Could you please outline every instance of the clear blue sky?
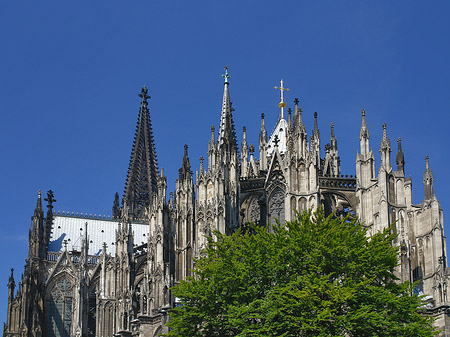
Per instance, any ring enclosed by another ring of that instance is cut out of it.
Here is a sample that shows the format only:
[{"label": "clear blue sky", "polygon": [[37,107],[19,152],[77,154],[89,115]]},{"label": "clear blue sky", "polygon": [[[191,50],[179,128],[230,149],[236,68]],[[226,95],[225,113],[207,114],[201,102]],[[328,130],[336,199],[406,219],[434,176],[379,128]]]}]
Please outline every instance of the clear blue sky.
[{"label": "clear blue sky", "polygon": [[[147,85],[152,98],[149,103],[159,164],[168,176],[169,191],[173,190],[185,143],[189,145],[190,162],[195,169],[199,167],[198,157],[206,154],[211,125],[218,126],[223,86],[221,75],[226,64],[230,67],[230,92],[235,110],[234,116],[240,144],[243,126],[247,127],[248,142],[257,145],[261,113],[265,113],[267,130],[271,131],[277,118],[279,93],[273,89],[282,77],[291,91],[285,95],[289,107],[296,96],[300,100],[309,134],[313,123],[313,112],[318,111],[322,145],[329,142],[330,123],[334,121],[343,174],[355,174],[355,155],[359,147],[360,109],[366,109],[369,130],[378,168],[382,123],[386,122],[395,161],[396,139],[401,136],[406,159],[405,172],[413,177],[413,202],[420,203],[423,198],[422,178],[425,155],[429,155],[435,181],[435,191],[444,211],[450,212],[449,183],[445,176],[450,163],[448,134],[450,105],[450,6],[448,1],[209,1],[17,1],[0,1],[0,109],[1,189],[0,284],[0,321],[6,320],[7,284],[10,268],[15,267],[17,277],[23,271],[28,245],[28,232],[38,190],[54,189],[57,210],[103,214],[110,214],[115,191],[123,191],[139,105],[138,94],[142,85]],[[446,232],[450,233],[450,221],[446,215]]]}]

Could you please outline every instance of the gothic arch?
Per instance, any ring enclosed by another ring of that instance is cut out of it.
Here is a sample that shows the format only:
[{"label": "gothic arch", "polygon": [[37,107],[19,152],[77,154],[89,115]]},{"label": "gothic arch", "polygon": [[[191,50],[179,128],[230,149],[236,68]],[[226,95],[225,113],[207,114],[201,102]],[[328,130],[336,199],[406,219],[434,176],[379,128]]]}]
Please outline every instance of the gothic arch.
[{"label": "gothic arch", "polygon": [[65,272],[61,272],[49,282],[46,292],[46,305],[47,309],[46,326],[47,336],[52,337],[70,337],[74,302],[74,280],[71,275]]},{"label": "gothic arch", "polygon": [[282,225],[285,221],[285,194],[284,190],[279,187],[278,187],[273,190],[269,197],[269,223],[274,223],[277,219]]},{"label": "gothic arch", "polygon": [[353,204],[348,196],[342,193],[336,191],[330,192],[322,192],[321,199],[321,204],[323,205],[326,215],[329,215],[333,213],[337,216],[346,216],[348,215],[353,216],[356,214],[354,205]]}]

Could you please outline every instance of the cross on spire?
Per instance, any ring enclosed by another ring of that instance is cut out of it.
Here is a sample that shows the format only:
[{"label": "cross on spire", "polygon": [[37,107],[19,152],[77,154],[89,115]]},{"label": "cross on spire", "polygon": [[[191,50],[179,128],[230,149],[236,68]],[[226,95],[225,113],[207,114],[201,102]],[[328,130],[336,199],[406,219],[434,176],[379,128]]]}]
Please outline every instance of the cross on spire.
[{"label": "cross on spire", "polygon": [[141,97],[143,102],[147,102],[147,98],[148,99],[151,97],[148,94],[148,90],[146,86],[144,85],[142,88],[141,93],[137,96]]},{"label": "cross on spire", "polygon": [[228,67],[227,64],[224,68],[225,70],[225,74],[221,76],[225,79],[225,83],[224,81],[225,84],[229,84],[229,81],[228,80],[230,77],[228,73]]},{"label": "cross on spire", "polygon": [[281,118],[284,118],[284,108],[286,105],[286,103],[284,101],[284,91],[290,91],[290,89],[289,88],[285,88],[284,85],[283,79],[281,79],[280,82],[280,87],[275,86],[274,88],[277,90],[280,90],[280,102],[278,105],[281,109]]}]

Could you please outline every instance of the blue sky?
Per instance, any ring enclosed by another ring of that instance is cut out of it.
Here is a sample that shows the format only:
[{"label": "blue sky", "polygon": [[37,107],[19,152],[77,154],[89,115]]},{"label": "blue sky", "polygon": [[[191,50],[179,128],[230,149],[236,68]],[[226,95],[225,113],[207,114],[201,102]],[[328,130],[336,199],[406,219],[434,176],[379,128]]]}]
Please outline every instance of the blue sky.
[{"label": "blue sky", "polygon": [[[450,210],[449,182],[445,177],[450,161],[445,152],[450,144],[448,136],[450,97],[450,5],[448,1],[209,1],[26,1],[0,2],[0,109],[2,118],[0,133],[2,234],[0,238],[0,303],[0,319],[6,320],[7,284],[10,268],[15,267],[17,284],[27,253],[28,232],[38,190],[54,189],[57,210],[110,215],[115,191],[123,192],[139,105],[138,93],[143,84],[148,86],[151,97],[149,104],[159,164],[168,178],[168,192],[173,190],[185,143],[189,144],[189,155],[194,169],[199,167],[198,157],[206,154],[211,125],[218,126],[223,87],[222,69],[227,63],[231,77],[230,91],[239,143],[242,138],[242,127],[246,125],[248,142],[257,145],[261,113],[265,113],[267,130],[271,131],[277,119],[279,94],[274,88],[282,77],[290,91],[284,95],[288,105],[298,96],[309,135],[313,124],[313,112],[318,111],[322,144],[329,143],[330,123],[334,121],[343,174],[355,174],[355,155],[359,147],[360,110],[364,107],[378,168],[382,124],[386,122],[393,152],[391,157],[394,164],[397,137],[403,138],[406,175],[413,178],[413,202],[420,203],[423,198],[424,155],[429,155],[435,181],[435,191],[445,212]],[[445,215],[446,233],[450,232],[450,223]]]}]

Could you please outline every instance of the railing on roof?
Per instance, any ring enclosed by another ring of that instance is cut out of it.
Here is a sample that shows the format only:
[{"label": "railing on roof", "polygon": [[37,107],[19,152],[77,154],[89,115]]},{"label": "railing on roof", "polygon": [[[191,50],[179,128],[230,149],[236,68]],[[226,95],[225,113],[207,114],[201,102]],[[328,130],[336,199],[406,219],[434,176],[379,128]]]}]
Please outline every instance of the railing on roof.
[{"label": "railing on roof", "polygon": [[109,220],[118,221],[118,219],[117,218],[113,218],[109,215],[93,214],[83,213],[64,211],[59,211],[53,210],[53,215],[58,216],[63,216],[79,218],[84,218],[100,220]]},{"label": "railing on roof", "polygon": [[[47,256],[46,260],[52,262],[56,262],[59,258],[61,256],[62,252],[47,252]],[[87,263],[90,265],[97,265],[99,262],[99,256],[88,255],[87,259]],[[80,255],[78,254],[71,254],[69,251],[69,256],[72,262],[75,263],[79,263],[80,261]]]}]

